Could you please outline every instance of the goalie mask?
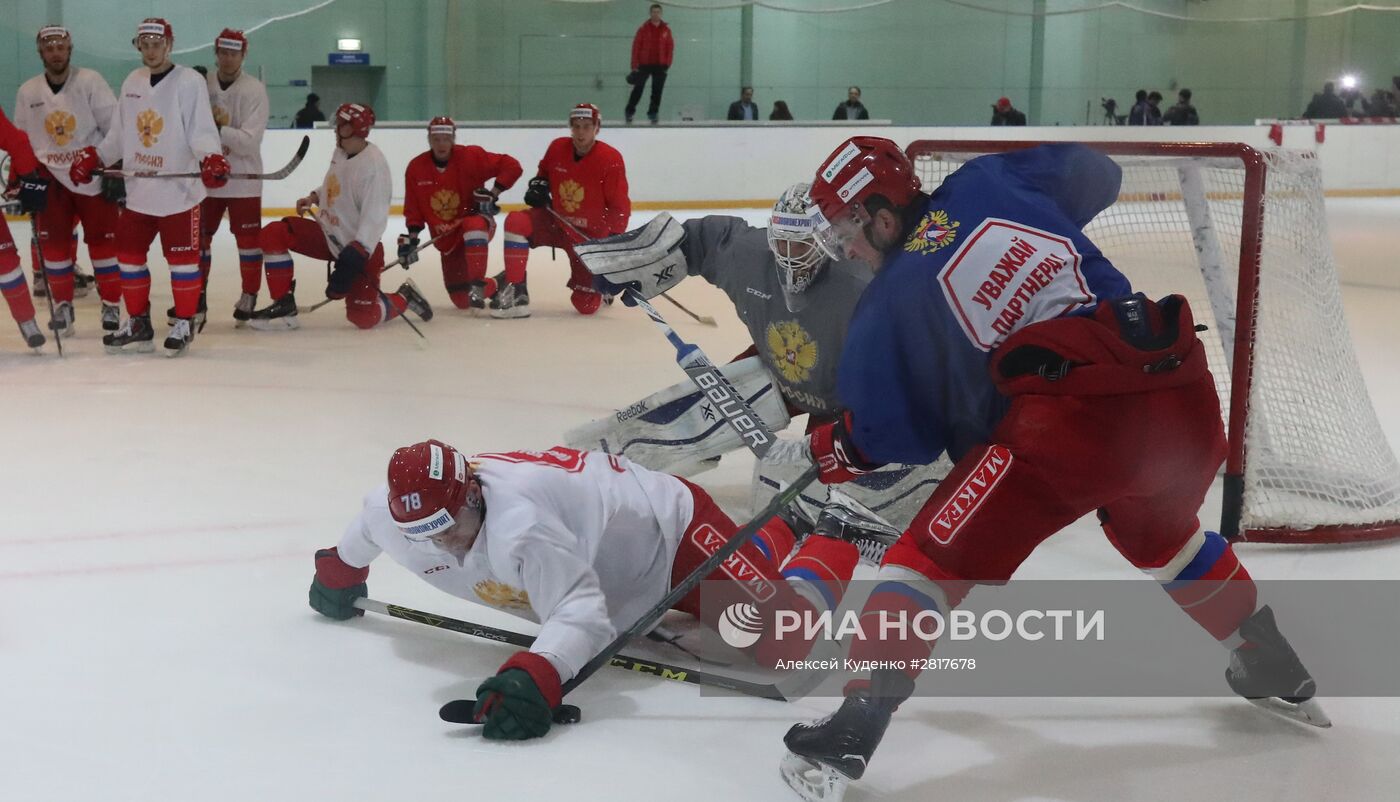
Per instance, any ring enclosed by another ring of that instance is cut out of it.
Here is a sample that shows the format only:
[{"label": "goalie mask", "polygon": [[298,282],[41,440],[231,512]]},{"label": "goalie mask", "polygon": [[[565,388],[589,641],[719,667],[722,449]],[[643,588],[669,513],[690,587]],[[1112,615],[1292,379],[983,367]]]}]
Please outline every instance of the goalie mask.
[{"label": "goalie mask", "polygon": [[814,237],[816,211],[808,195],[809,183],[797,183],[785,190],[773,207],[767,230],[768,245],[775,258],[779,281],[788,311],[796,313],[805,306],[804,292],[817,278],[827,259],[818,247]]}]

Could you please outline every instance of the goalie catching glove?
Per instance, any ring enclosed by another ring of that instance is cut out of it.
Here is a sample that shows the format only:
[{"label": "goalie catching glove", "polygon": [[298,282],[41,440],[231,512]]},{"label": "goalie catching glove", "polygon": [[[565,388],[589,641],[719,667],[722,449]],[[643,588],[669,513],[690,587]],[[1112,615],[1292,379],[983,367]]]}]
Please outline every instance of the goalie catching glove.
[{"label": "goalie catching glove", "polygon": [[605,295],[622,296],[624,303],[630,301],[624,289],[631,289],[645,299],[649,299],[675,286],[689,274],[682,246],[686,235],[683,226],[664,211],[640,228],[575,246],[576,255],[594,277],[594,288]]}]

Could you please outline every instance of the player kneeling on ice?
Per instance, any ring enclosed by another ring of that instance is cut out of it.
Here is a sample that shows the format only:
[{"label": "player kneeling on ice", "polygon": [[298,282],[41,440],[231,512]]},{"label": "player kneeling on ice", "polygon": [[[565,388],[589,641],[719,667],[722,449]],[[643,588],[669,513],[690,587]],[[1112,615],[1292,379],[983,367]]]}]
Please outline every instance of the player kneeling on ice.
[{"label": "player kneeling on ice", "polygon": [[517,160],[506,154],[493,153],[475,145],[455,145],[455,123],[450,117],[436,116],[428,125],[429,150],[413,158],[406,167],[404,213],[407,232],[397,238],[398,257],[405,268],[418,260],[419,241],[425,225],[430,239],[440,253],[443,278],[451,300],[458,309],[483,310],[496,291],[495,281],[486,277],[489,240],[495,233],[498,196],[514,184],[524,171]]},{"label": "player kneeling on ice", "polygon": [[[391,171],[381,150],[366,139],[376,119],[372,108],[363,104],[343,103],[334,114],[337,146],[321,186],[296,202],[297,216],[283,218],[263,227],[260,239],[271,305],[253,313],[249,325],[260,330],[298,329],[297,307],[294,295],[294,268],[291,251],[333,264],[324,293],[329,300],[345,299],[347,320],[361,329],[369,329],[410,309],[424,321],[430,320],[434,312],[411,280],[406,280],[394,294],[380,290],[380,274],[385,263],[381,241],[387,227],[391,195]],[[314,220],[302,217],[309,212]]]},{"label": "player kneeling on ice", "polygon": [[[366,594],[370,562],[383,553],[444,592],[542,624],[531,650],[515,654],[478,688],[475,715],[488,739],[522,739],[544,735],[561,700],[561,685],[731,538],[738,528],[702,488],[674,476],[645,469],[617,456],[558,447],[541,452],[486,453],[469,456],[435,439],[398,449],[389,462],[387,481],[368,494],[358,517],[348,526],[337,547],[318,551],[309,604],[322,614],[342,621],[363,613],[352,603]],[[857,562],[856,547],[837,538],[811,533],[801,542],[783,519],[775,518],[707,578],[740,583],[735,591],[761,610],[792,610],[811,615],[836,608]],[[764,665],[805,656],[812,644],[797,637],[764,637],[745,650]],[[698,588],[675,606],[716,628],[722,610],[701,609]]]},{"label": "player kneeling on ice", "polygon": [[[816,238],[830,255],[862,259],[876,271],[851,321],[837,385],[848,411],[809,435],[808,445],[824,483],[842,483],[885,462],[927,463],[947,451],[956,465],[885,557],[860,621],[886,621],[932,609],[946,615],[976,583],[1004,584],[1041,541],[1088,513],[1096,511],[1108,538],[1130,562],[1156,580],[1198,625],[1229,650],[1228,684],[1236,693],[1319,727],[1329,723],[1313,699],[1316,685],[1276,626],[1270,607],[1258,605],[1256,587],[1224,537],[1200,530],[1197,513],[1225,455],[1226,443],[1216,389],[1185,298],[1173,295],[1155,303],[1138,294],[1081,229],[1118,196],[1122,172],[1110,159],[1079,144],[1049,145],[971,160],[926,195],[908,157],[889,139],[855,136],[824,160],[810,192],[822,215]],[[908,665],[909,670],[881,670],[847,685],[844,705],[830,717],[789,730],[782,776],[807,799],[838,799],[850,779],[861,778],[896,709],[913,693],[915,677],[934,644],[920,639],[896,639],[881,628],[851,642],[851,659]]]}]

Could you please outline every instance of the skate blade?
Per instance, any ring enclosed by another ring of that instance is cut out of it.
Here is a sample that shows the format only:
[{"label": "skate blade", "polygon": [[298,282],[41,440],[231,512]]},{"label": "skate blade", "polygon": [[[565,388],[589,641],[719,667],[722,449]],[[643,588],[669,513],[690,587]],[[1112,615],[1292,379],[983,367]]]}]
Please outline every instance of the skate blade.
[{"label": "skate blade", "polygon": [[168,358],[174,358],[182,356],[188,351],[188,345],[177,348],[165,348],[165,356]]},{"label": "skate blade", "polygon": [[490,317],[498,319],[511,319],[528,318],[531,312],[527,309],[521,310],[516,308],[504,309],[494,309],[490,311]]},{"label": "skate blade", "polygon": [[817,763],[788,751],[780,765],[780,774],[786,784],[803,799],[809,802],[842,802],[846,790],[850,781],[846,776],[832,768]]},{"label": "skate blade", "polygon": [[1257,699],[1246,699],[1252,704],[1265,710],[1285,718],[1320,728],[1328,728],[1332,727],[1332,722],[1315,698],[1297,704],[1288,702],[1278,697],[1268,697]]},{"label": "skate blade", "polygon": [[155,348],[154,342],[147,341],[140,343],[123,346],[103,345],[107,354],[117,355],[127,353],[150,353],[154,352]]},{"label": "skate blade", "polygon": [[277,318],[259,318],[248,321],[248,325],[255,330],[266,331],[282,331],[299,329],[299,322],[296,316],[286,316]]}]

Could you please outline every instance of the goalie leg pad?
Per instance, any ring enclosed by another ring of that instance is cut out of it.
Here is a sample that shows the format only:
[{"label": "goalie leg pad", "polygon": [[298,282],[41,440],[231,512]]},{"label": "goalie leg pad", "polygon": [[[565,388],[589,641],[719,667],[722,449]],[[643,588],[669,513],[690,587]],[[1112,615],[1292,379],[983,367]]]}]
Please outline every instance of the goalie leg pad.
[{"label": "goalie leg pad", "polygon": [[[565,433],[565,444],[573,448],[619,454],[644,467],[684,476],[694,474],[713,466],[712,459],[728,452],[745,448],[745,443],[694,384],[686,380]],[[780,393],[756,356],[719,367],[720,371],[772,429],[778,431],[787,426],[790,419]]]}]

